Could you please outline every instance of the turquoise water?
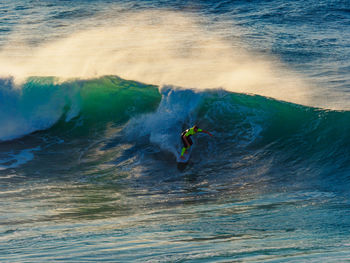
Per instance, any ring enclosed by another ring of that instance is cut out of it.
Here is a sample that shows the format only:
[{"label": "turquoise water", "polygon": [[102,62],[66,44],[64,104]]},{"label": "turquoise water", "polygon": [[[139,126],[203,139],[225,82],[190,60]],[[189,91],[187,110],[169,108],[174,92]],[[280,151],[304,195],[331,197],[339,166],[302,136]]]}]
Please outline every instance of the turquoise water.
[{"label": "turquoise water", "polygon": [[[349,225],[350,120],[348,98],[349,78],[349,5],[346,1],[308,2],[260,1],[212,2],[102,1],[6,1],[1,4],[0,69],[0,262],[267,262],[346,262],[350,259]],[[203,134],[196,134],[189,164],[179,169],[175,158],[182,147],[179,134],[194,123],[214,134],[214,138]]]}]

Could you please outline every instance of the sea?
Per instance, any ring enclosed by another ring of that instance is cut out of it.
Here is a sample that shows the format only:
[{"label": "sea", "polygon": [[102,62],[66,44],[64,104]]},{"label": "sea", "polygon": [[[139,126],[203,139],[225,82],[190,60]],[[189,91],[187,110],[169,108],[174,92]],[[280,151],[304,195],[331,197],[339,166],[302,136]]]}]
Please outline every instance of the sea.
[{"label": "sea", "polygon": [[[350,262],[350,0],[224,0],[220,1],[178,0],[0,0],[0,262]],[[194,125],[212,133],[212,137],[204,133],[195,134],[189,163],[180,165],[176,161],[182,146],[180,133]]]}]

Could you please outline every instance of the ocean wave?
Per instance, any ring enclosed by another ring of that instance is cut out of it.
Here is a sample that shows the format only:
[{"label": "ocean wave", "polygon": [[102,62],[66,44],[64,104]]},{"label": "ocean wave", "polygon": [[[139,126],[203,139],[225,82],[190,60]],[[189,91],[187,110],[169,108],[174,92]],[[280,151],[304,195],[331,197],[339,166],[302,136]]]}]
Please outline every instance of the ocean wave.
[{"label": "ocean wave", "polygon": [[210,139],[204,136],[195,136],[195,154],[206,159],[214,159],[224,165],[230,159],[234,160],[239,156],[245,156],[254,162],[249,166],[278,162],[280,167],[298,167],[316,169],[322,173],[328,169],[345,174],[350,160],[349,155],[350,144],[349,123],[350,113],[346,111],[332,111],[280,101],[262,96],[229,92],[224,90],[213,90],[201,91],[169,86],[158,87],[121,79],[115,76],[107,76],[90,80],[75,80],[59,83],[55,78],[31,78],[23,86],[21,90],[15,89],[10,80],[4,81],[1,90],[1,95],[6,103],[2,105],[1,114],[2,127],[0,131],[1,140],[13,139],[39,130],[52,131],[59,137],[68,134],[65,141],[86,136],[93,139],[97,129],[103,141],[104,131],[110,127],[119,127],[118,134],[133,144],[138,144],[138,152],[149,149],[149,145],[161,152],[168,152],[176,156],[182,146],[179,136],[183,130],[195,124],[213,133],[214,137]]}]

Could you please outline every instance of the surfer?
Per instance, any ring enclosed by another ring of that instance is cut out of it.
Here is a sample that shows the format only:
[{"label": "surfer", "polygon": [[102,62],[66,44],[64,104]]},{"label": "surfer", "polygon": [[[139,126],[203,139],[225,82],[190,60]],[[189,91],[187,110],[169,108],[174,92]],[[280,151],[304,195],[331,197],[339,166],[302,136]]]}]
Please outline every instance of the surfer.
[{"label": "surfer", "polygon": [[182,131],[181,138],[184,146],[182,149],[180,158],[182,159],[186,158],[182,155],[190,148],[193,143],[191,139],[191,136],[199,132],[203,132],[211,136],[213,136],[211,133],[202,129],[199,129],[197,125],[192,126],[194,127],[188,129],[183,132]]}]

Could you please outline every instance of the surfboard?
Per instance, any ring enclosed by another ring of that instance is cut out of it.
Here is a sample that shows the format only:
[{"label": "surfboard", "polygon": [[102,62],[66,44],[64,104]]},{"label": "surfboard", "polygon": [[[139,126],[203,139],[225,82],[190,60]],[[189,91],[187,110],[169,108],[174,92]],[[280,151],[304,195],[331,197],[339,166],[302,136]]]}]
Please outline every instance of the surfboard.
[{"label": "surfboard", "polygon": [[180,163],[187,163],[189,160],[191,154],[192,148],[191,146],[190,149],[185,152],[183,156],[185,158],[180,158],[181,154],[181,151],[178,155],[177,158],[177,162]]}]

